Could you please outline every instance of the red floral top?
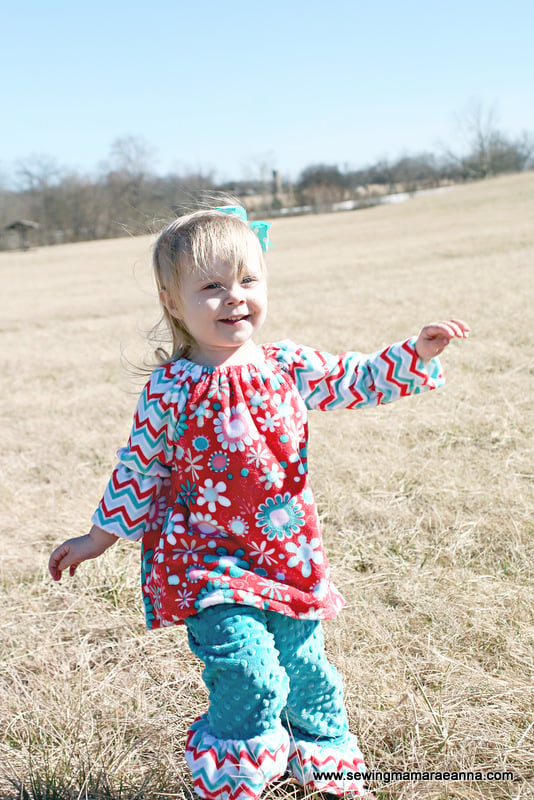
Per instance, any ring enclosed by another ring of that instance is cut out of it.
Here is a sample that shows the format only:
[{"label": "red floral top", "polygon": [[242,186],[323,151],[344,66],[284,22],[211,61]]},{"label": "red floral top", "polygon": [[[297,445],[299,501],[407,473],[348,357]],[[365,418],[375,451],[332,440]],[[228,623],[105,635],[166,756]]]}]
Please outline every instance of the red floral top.
[{"label": "red floral top", "polygon": [[92,521],[117,536],[142,541],[142,585],[147,627],[175,624],[209,606],[221,603],[242,603],[300,618],[329,618],[336,615],[344,601],[332,583],[307,467],[307,409],[356,408],[381,404],[440,385],[444,381],[437,359],[424,365],[414,350],[414,340],[407,340],[370,356],[351,352],[333,356],[288,341],[261,346],[258,362],[235,366],[205,367],[183,358],[154,370],[140,397],[127,446],[118,452],[119,460]]}]

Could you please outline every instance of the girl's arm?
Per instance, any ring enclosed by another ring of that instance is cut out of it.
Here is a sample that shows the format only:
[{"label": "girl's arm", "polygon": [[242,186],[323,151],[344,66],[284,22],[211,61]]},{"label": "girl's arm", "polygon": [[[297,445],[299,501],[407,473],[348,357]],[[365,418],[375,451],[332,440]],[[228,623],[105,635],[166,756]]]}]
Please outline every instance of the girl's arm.
[{"label": "girl's arm", "polygon": [[67,540],[53,551],[49,560],[49,572],[55,581],[61,580],[63,570],[69,569],[70,576],[74,575],[78,565],[89,559],[96,558],[117,541],[117,537],[93,525],[88,534]]},{"label": "girl's arm", "polygon": [[319,351],[290,342],[280,342],[280,358],[294,378],[298,391],[309,409],[327,410],[364,408],[392,402],[397,399],[441,386],[444,380],[438,356],[453,337],[466,338],[469,333],[469,325],[459,320],[433,323],[424,327],[418,336],[392,345],[376,353],[366,354],[351,351],[336,355]]},{"label": "girl's arm", "polygon": [[88,534],[67,540],[53,551],[49,560],[49,570],[54,580],[60,580],[62,572],[68,568],[72,577],[79,564],[86,560],[98,557],[119,538],[138,540],[142,537],[151,508],[165,478],[170,476],[176,423],[175,406],[167,397],[173,384],[172,378],[163,367],[155,370],[139,398],[129,439],[127,446],[119,451],[120,460],[113,472],[101,502],[92,518],[93,526]]}]

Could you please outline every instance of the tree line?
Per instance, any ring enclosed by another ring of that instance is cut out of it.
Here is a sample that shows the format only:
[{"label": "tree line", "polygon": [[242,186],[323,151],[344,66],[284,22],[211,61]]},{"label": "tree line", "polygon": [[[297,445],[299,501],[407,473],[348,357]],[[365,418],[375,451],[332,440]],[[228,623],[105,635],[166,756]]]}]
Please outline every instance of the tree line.
[{"label": "tree line", "polygon": [[211,194],[227,193],[241,197],[252,215],[274,213],[287,206],[321,210],[336,202],[354,200],[365,206],[378,195],[401,191],[407,192],[506,173],[517,172],[534,167],[534,140],[527,134],[512,139],[499,130],[492,113],[476,106],[464,121],[467,137],[467,147],[461,156],[449,150],[439,156],[429,153],[404,156],[392,161],[382,160],[363,169],[353,170],[326,163],[310,165],[303,170],[294,182],[282,180],[273,172],[273,180],[266,179],[265,168],[257,180],[218,183],[212,171],[157,176],[152,169],[150,147],[138,137],[124,137],[113,142],[108,162],[97,176],[86,175],[63,168],[47,156],[31,157],[18,164],[16,171],[16,188],[0,188],[0,247],[13,246],[13,240],[4,232],[7,226],[17,220],[29,220],[40,226],[31,232],[31,243],[44,245],[143,234],[157,230],[172,217],[195,205],[199,198]]}]

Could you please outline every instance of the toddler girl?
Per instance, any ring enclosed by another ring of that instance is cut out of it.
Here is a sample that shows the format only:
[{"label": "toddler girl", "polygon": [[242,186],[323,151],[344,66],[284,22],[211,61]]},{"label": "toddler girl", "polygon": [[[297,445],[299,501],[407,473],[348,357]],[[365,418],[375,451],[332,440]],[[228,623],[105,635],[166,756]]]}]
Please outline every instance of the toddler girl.
[{"label": "toddler girl", "polygon": [[204,798],[252,799],[287,770],[307,789],[366,796],[362,781],[354,774],[366,769],[355,736],[349,732],[340,677],[325,656],[321,620],[335,617],[344,601],[332,582],[307,469],[307,409],[357,408],[379,404],[439,386],[443,380],[437,356],[453,337],[467,337],[469,326],[458,320],[428,325],[415,337],[368,356],[352,352],[336,356],[288,341],[257,346],[253,339],[265,319],[267,304],[265,252],[268,245],[268,223],[248,223],[242,207],[227,207],[194,213],[173,221],[160,235],[154,249],[154,266],[164,316],[173,337],[173,353],[153,372],[139,399],[128,444],[123,449],[87,535],[66,541],[51,554],[49,568],[56,581],[67,568],[72,576],[80,563],[103,553],[118,537],[142,541],[142,587],[148,628],[186,623],[191,650],[205,663],[203,677],[209,691],[209,710],[193,722],[187,736],[186,756],[198,795]]}]

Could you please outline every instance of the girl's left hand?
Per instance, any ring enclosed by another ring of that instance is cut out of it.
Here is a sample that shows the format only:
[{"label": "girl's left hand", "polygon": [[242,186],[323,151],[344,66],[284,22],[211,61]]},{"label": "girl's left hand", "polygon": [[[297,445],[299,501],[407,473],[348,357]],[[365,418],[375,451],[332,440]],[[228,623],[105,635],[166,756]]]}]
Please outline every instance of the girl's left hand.
[{"label": "girl's left hand", "polygon": [[470,328],[468,324],[461,320],[450,320],[432,323],[423,327],[415,343],[415,349],[418,355],[423,361],[427,361],[441,353],[453,338],[467,338],[470,332]]}]

